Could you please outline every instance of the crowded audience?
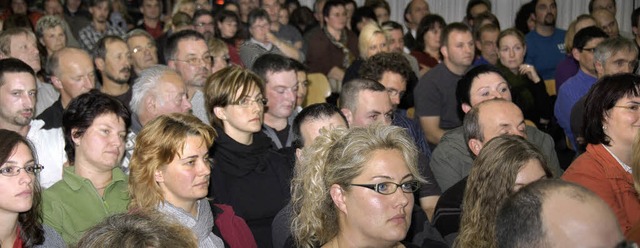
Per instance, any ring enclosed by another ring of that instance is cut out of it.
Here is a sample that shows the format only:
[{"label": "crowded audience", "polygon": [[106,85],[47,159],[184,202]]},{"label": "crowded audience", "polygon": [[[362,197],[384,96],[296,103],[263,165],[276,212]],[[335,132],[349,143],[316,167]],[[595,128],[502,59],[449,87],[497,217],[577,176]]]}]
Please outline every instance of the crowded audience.
[{"label": "crowded audience", "polygon": [[453,0],[9,0],[0,2],[0,152],[0,246],[5,247],[435,247],[633,247],[640,239],[640,135],[640,5],[630,0],[525,0]]}]

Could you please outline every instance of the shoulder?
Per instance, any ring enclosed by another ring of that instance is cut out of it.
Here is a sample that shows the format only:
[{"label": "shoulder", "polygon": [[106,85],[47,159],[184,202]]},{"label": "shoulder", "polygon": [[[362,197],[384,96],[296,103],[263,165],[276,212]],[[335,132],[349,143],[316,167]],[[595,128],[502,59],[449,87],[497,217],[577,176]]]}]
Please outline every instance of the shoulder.
[{"label": "shoulder", "polygon": [[526,126],[527,140],[538,147],[540,149],[545,150],[550,149],[554,149],[555,144],[554,143],[553,138],[548,134],[536,128],[537,127]]},{"label": "shoulder", "polygon": [[51,227],[43,223],[42,228],[43,226],[44,236],[45,239],[42,245],[36,246],[37,247],[66,247],[66,245],[63,239],[57,231]]}]

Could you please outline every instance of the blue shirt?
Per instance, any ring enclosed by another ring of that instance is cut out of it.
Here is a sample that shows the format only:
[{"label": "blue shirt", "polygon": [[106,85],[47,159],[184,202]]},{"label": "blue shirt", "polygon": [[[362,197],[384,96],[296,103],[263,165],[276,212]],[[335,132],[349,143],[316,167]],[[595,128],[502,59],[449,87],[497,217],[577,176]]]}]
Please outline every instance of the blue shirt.
[{"label": "blue shirt", "polygon": [[534,65],[541,77],[545,80],[554,79],[556,68],[559,62],[565,59],[565,46],[564,42],[566,31],[561,29],[556,28],[551,36],[547,37],[540,35],[534,29],[525,36],[525,40],[527,48],[527,53],[525,59],[525,63]]},{"label": "blue shirt", "polygon": [[577,74],[569,79],[560,87],[554,109],[554,113],[559,124],[563,129],[568,138],[575,148],[577,147],[577,143],[571,129],[570,121],[571,111],[576,102],[582,97],[587,94],[589,90],[598,79],[587,74],[580,69]]},{"label": "blue shirt", "polygon": [[419,151],[423,153],[428,161],[431,159],[431,151],[426,142],[424,132],[416,121],[406,116],[406,110],[396,109],[394,112],[394,118],[392,122],[392,125],[404,128],[406,129],[408,134],[413,140]]}]

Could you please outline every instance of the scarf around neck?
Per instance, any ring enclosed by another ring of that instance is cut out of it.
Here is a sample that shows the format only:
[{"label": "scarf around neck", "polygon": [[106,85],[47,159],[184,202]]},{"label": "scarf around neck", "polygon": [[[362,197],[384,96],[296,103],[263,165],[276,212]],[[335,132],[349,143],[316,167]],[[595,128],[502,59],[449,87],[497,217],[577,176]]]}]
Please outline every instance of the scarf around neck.
[{"label": "scarf around neck", "polygon": [[253,134],[253,143],[249,145],[245,145],[238,142],[229,136],[221,128],[216,128],[216,130],[219,135],[211,149],[210,153],[213,156],[215,165],[224,172],[236,176],[243,176],[254,171],[261,172],[266,170],[266,163],[262,162],[262,160],[266,159],[264,155],[272,147],[271,140],[261,131]]},{"label": "scarf around neck", "polygon": [[327,28],[328,27],[323,27],[322,29],[325,34],[328,38],[330,42],[342,50],[344,54],[344,56],[342,64],[343,68],[347,68],[350,66],[354,59],[354,57],[347,46],[347,34],[346,30],[341,30],[340,40],[336,40],[329,32]]},{"label": "scarf around neck", "polygon": [[197,203],[198,210],[195,218],[189,213],[183,209],[175,206],[166,201],[158,205],[157,210],[171,217],[176,220],[182,225],[189,228],[195,234],[198,239],[199,248],[224,248],[224,242],[212,232],[214,221],[210,206],[205,199],[199,199]]}]

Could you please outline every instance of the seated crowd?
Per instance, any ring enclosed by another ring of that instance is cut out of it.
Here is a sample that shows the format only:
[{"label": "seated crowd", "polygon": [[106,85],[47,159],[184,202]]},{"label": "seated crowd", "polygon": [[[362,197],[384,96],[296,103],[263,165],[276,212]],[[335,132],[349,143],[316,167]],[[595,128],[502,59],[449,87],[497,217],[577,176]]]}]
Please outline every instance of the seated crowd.
[{"label": "seated crowd", "polygon": [[208,248],[311,247],[634,247],[640,242],[640,59],[640,7],[631,13],[632,33],[619,30],[616,0],[589,0],[588,13],[578,16],[565,31],[556,26],[557,0],[531,0],[520,7],[513,25],[498,22],[490,0],[468,0],[462,21],[448,24],[442,16],[431,12],[427,0],[409,0],[404,10],[403,25],[390,19],[390,0],[365,0],[361,7],[353,0],[314,0],[310,9],[298,0],[177,1],[149,0],[11,0],[0,10],[0,147],[0,247],[204,247]]}]

